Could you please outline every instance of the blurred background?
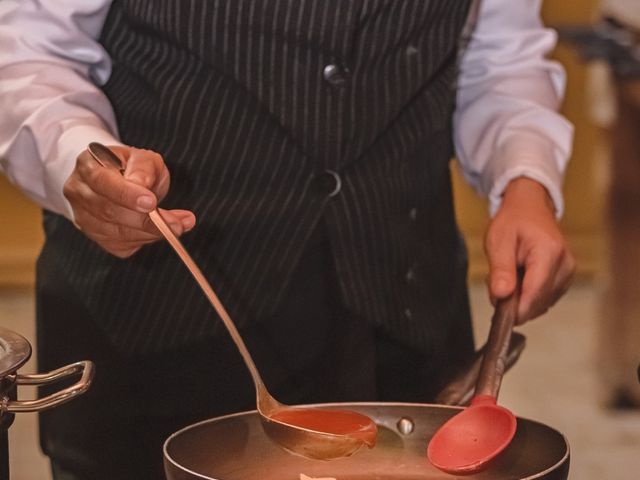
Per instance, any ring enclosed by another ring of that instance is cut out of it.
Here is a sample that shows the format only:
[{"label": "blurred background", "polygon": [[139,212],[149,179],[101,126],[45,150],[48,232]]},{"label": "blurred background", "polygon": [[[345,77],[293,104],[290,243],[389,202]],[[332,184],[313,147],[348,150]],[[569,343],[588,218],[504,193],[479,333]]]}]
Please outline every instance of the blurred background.
[{"label": "blurred background", "polygon": [[[598,0],[569,0],[561,2],[548,0],[543,7],[546,24],[560,28],[563,38],[553,56],[568,70],[568,86],[563,112],[576,127],[574,151],[565,182],[566,210],[562,225],[579,263],[575,286],[559,304],[544,317],[521,328],[529,340],[525,353],[504,382],[500,400],[517,414],[546,423],[567,435],[572,451],[571,480],[640,479],[640,388],[636,372],[640,357],[640,121],[640,0],[614,0],[603,6]],[[28,337],[35,349],[33,305],[34,262],[42,242],[40,211],[0,176],[0,325]],[[471,296],[478,341],[485,339],[492,310],[483,284],[487,269],[481,242],[488,219],[486,204],[455,175],[456,202],[460,224],[466,236],[471,260],[470,269]],[[19,414],[10,432],[12,480],[50,479],[47,462],[39,453],[35,415]],[[38,369],[33,359],[20,372],[33,373]],[[563,27],[595,24],[595,31]],[[603,23],[603,10],[613,21]],[[34,393],[24,388],[21,397]]]}]

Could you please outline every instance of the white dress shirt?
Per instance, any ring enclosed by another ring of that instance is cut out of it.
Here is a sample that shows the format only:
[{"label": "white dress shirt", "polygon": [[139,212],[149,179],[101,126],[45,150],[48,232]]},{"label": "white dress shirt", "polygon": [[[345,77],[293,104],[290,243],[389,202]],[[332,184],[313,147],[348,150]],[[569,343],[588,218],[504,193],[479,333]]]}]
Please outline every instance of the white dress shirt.
[{"label": "white dress shirt", "polygon": [[[63,193],[63,185],[73,170],[77,155],[93,140],[109,145],[119,144],[117,126],[111,104],[99,88],[110,77],[111,61],[107,53],[97,41],[112,0],[1,0],[0,8],[0,169],[31,198],[45,208],[73,219],[73,212]],[[460,61],[460,74],[454,124],[457,155],[466,179],[480,192],[489,196],[492,214],[499,208],[502,193],[510,180],[520,176],[532,178],[546,187],[560,216],[563,209],[561,189],[563,173],[571,150],[572,126],[556,110],[564,91],[565,78],[561,66],[544,58],[555,45],[556,33],[543,27],[539,17],[540,0],[481,0],[478,20],[470,41]]]}]

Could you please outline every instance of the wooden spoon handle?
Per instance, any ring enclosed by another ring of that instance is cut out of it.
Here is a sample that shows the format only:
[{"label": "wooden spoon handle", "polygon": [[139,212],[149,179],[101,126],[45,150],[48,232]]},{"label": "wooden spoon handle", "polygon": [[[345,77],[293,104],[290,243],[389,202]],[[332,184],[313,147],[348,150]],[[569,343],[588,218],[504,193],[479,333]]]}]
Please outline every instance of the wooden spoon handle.
[{"label": "wooden spoon handle", "polygon": [[[477,382],[483,360],[486,347],[484,346],[476,352],[471,360],[460,369],[458,374],[446,383],[434,400],[436,404],[466,406],[474,395]],[[507,372],[511,369],[521,356],[526,344],[526,339],[524,335],[514,331],[512,335],[506,359],[506,368]]]},{"label": "wooden spoon handle", "polygon": [[499,300],[494,314],[482,364],[476,385],[475,396],[484,395],[497,398],[500,388],[502,379],[507,367],[506,361],[513,328],[516,322],[521,288],[521,275],[518,275],[517,284],[513,293],[507,298]]}]

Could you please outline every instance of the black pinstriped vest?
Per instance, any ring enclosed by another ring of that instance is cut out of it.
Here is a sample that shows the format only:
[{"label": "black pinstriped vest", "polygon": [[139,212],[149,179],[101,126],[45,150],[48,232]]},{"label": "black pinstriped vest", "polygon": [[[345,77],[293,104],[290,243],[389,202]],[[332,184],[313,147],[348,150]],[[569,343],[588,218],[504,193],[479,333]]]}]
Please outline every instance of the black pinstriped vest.
[{"label": "black pinstriped vest", "polygon": [[[197,229],[183,240],[240,326],[266,318],[274,309],[315,225],[326,223],[346,306],[392,333],[402,341],[437,353],[468,329],[469,314],[465,288],[466,256],[454,221],[448,165],[452,153],[451,132],[458,40],[469,7],[465,0],[114,0],[100,40],[113,59],[113,74],[103,89],[114,106],[123,142],[162,153],[172,175],[172,185],[163,207],[192,209],[198,217]],[[169,247],[163,243],[148,246],[129,260],[118,260],[101,251],[59,216],[46,216],[47,252],[53,252],[74,293],[83,297],[94,318],[121,350],[161,350],[213,334],[212,310]]]}]

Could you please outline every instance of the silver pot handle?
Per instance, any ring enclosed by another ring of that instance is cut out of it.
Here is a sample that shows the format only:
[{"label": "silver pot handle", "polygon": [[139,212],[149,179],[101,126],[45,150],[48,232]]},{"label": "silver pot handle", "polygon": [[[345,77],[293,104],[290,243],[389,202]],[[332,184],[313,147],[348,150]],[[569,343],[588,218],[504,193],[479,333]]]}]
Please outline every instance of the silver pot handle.
[{"label": "silver pot handle", "polygon": [[25,412],[40,412],[64,403],[87,391],[91,385],[94,375],[94,364],[90,361],[80,361],[52,371],[48,373],[24,375],[20,374],[15,374],[15,385],[30,385],[39,386],[57,382],[72,375],[82,374],[80,380],[75,384],[43,398],[31,400],[11,400],[6,403],[6,411],[10,413]]}]

